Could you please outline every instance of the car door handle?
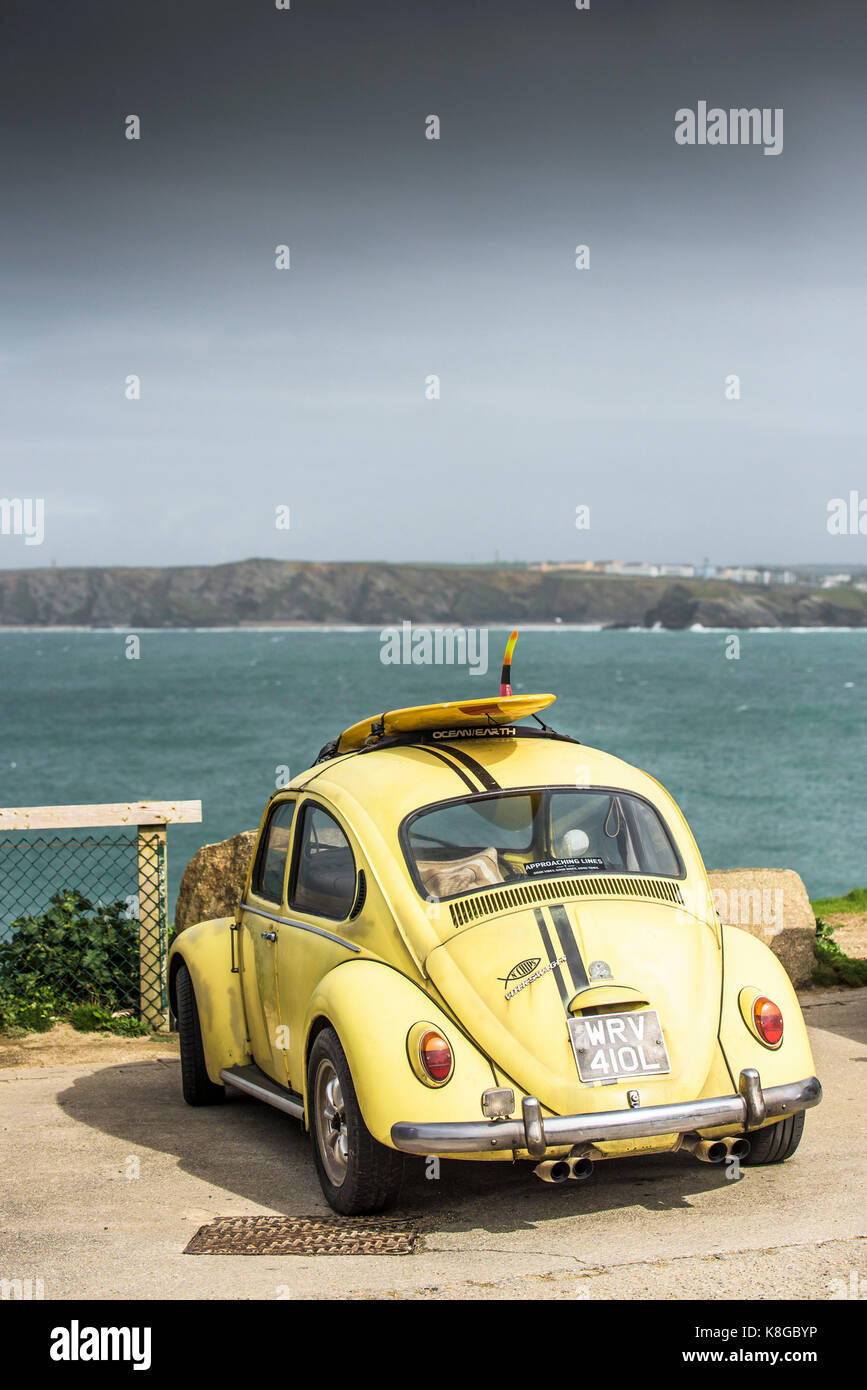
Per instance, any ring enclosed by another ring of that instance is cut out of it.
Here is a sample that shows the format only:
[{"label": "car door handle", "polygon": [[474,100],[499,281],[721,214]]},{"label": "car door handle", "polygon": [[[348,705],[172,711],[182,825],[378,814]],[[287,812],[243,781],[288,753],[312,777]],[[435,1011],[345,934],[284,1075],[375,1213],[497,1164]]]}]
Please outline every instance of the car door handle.
[{"label": "car door handle", "polygon": [[267,932],[261,932],[260,935],[262,939],[267,941],[276,942],[277,938],[277,933],[274,931],[269,931]]}]

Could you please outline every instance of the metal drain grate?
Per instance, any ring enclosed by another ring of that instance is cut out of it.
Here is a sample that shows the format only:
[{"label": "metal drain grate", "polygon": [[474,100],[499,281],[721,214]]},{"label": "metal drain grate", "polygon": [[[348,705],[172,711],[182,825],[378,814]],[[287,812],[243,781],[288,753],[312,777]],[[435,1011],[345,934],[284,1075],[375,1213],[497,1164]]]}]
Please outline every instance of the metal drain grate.
[{"label": "metal drain grate", "polygon": [[408,1219],[370,1218],[263,1216],[218,1218],[199,1228],[184,1250],[185,1254],[241,1255],[408,1255],[413,1253],[419,1234]]}]

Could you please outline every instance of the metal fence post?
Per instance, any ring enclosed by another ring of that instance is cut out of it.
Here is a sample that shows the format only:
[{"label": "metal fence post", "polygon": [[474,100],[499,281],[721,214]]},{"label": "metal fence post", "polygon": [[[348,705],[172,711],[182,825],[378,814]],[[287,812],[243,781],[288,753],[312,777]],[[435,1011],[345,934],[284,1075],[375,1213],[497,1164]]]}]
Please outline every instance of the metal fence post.
[{"label": "metal fence post", "polygon": [[166,827],[164,823],[137,826],[137,862],[139,913],[140,997],[140,1017],[149,1026],[156,1029],[168,1026],[168,1012],[165,996],[164,970],[167,932],[165,897]]}]

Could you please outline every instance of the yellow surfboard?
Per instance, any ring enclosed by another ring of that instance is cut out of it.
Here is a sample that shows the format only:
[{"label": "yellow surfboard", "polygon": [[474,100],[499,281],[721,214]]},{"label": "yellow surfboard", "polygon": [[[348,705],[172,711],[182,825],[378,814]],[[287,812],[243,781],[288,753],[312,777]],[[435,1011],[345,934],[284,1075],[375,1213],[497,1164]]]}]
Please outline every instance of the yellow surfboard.
[{"label": "yellow surfboard", "polygon": [[526,695],[508,695],[437,703],[388,711],[363,719],[339,735],[337,752],[342,753],[364,746],[369,739],[430,730],[506,724],[535,713],[551,705],[556,698],[553,694],[530,694]]}]

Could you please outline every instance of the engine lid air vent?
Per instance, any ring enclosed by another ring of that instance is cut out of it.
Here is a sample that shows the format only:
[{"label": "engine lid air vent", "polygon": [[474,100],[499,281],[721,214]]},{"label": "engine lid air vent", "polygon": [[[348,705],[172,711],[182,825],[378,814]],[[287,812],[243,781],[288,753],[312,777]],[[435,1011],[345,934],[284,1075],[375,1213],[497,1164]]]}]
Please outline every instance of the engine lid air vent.
[{"label": "engine lid air vent", "polygon": [[684,901],[679,885],[674,881],[643,876],[593,875],[489,888],[448,904],[454,926],[459,927],[517,908],[554,903],[569,899],[625,897],[682,906]]}]

